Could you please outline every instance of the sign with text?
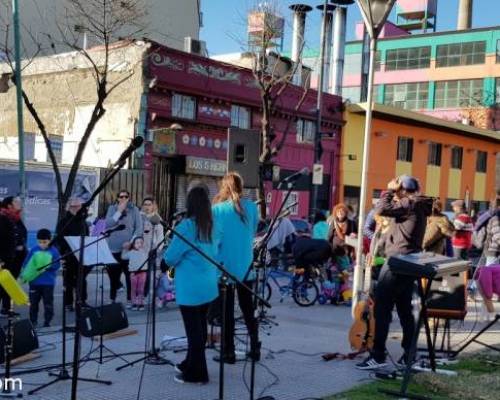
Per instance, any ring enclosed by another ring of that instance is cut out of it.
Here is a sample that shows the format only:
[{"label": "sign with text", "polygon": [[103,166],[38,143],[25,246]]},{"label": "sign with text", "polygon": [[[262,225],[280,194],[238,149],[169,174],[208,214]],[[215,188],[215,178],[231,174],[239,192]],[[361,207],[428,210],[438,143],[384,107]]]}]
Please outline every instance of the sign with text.
[{"label": "sign with text", "polygon": [[227,164],[225,160],[221,160],[202,158],[198,157],[186,156],[186,173],[189,174],[203,175],[214,176],[224,176],[227,170]]},{"label": "sign with text", "polygon": [[323,164],[314,164],[313,167],[313,176],[312,183],[315,185],[322,185],[323,183],[324,168]]}]

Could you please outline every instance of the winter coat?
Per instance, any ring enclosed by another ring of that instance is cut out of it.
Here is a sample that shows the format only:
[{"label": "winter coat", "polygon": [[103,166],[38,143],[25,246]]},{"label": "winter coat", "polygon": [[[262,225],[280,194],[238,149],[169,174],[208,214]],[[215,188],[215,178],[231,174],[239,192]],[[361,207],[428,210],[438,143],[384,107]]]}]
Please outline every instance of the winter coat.
[{"label": "winter coat", "polygon": [[449,220],[446,215],[442,214],[428,216],[426,230],[423,242],[423,250],[439,254],[445,254],[446,248],[446,237],[452,237],[455,229],[453,225]]},{"label": "winter coat", "polygon": [[106,216],[106,228],[108,229],[123,224],[125,225],[125,230],[117,231],[111,233],[107,240],[111,252],[116,253],[121,253],[123,244],[130,241],[134,237],[143,236],[143,221],[139,209],[133,204],[129,202],[126,208],[123,212],[118,212],[118,206],[116,203],[109,206]]},{"label": "winter coat", "polygon": [[496,215],[490,218],[486,228],[486,238],[484,246],[484,255],[487,257],[497,257],[500,253],[500,211],[497,211]]},{"label": "winter coat", "polygon": [[8,267],[13,262],[15,255],[15,240],[14,223],[6,216],[0,213],[0,263],[4,263],[5,267]]}]

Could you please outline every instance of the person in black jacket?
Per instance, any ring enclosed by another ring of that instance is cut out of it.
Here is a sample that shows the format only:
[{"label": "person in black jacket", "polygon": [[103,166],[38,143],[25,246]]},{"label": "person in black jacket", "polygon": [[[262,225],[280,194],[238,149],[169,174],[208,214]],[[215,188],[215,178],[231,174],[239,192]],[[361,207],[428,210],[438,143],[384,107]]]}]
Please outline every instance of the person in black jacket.
[{"label": "person in black jacket", "polygon": [[[84,236],[89,236],[89,229],[87,224],[81,215],[77,215],[82,206],[82,201],[77,198],[71,198],[68,202],[67,211],[58,224],[56,230],[58,237],[56,244],[60,252],[63,256],[67,254],[64,258],[63,276],[64,292],[64,304],[69,312],[74,310],[74,301],[76,296],[77,284],[77,275],[79,263],[77,258],[78,253],[69,254],[72,252],[64,237],[69,236],[79,236],[83,233]],[[89,271],[88,267],[84,269],[85,274],[83,278],[83,284],[81,296],[82,301],[85,303],[87,299],[87,288],[86,277]]]},{"label": "person in black jacket", "polygon": [[[387,259],[392,256],[421,252],[428,217],[432,211],[433,198],[419,197],[420,186],[418,181],[410,176],[404,175],[389,182],[387,191],[383,193],[374,211],[377,215],[392,218],[385,236],[385,254]],[[415,323],[412,308],[412,300],[415,284],[415,278],[392,274],[387,263],[381,269],[375,292],[375,332],[374,345],[370,355],[362,362],[356,365],[358,369],[371,370],[387,366],[386,359],[386,343],[393,309],[395,304],[403,332],[402,346],[404,350],[403,356],[399,359],[398,364],[406,364],[415,328]]]},{"label": "person in black jacket", "polygon": [[[27,254],[27,230],[22,220],[22,200],[18,197],[8,196],[2,202],[1,209],[1,213],[4,219],[3,225],[7,226],[8,230],[6,234],[9,240],[14,240],[12,252],[12,244],[7,244],[8,252],[12,258],[5,263],[4,267],[10,271],[15,279],[19,276],[23,262]],[[10,296],[1,288],[0,295],[2,303],[2,308],[0,314],[7,315],[10,308]],[[11,234],[8,234],[9,230],[11,230]]]}]

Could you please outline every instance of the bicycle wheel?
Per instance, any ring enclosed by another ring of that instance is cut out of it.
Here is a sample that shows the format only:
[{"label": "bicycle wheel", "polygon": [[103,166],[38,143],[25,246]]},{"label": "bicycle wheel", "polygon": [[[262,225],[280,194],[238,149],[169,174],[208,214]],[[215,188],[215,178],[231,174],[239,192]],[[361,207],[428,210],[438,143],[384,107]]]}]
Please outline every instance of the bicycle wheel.
[{"label": "bicycle wheel", "polygon": [[296,284],[293,290],[292,296],[296,304],[302,307],[308,307],[314,305],[318,299],[319,294],[319,290],[316,284],[312,280],[307,280]]}]

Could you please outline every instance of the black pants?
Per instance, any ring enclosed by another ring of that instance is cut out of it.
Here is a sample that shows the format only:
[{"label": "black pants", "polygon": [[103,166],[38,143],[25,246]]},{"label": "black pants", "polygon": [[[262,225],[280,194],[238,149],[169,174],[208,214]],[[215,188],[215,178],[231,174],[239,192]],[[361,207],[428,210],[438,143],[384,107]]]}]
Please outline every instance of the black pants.
[{"label": "black pants", "polygon": [[[63,268],[64,296],[64,305],[67,306],[73,305],[76,298],[77,280],[77,276],[79,264],[77,259],[73,256],[68,256],[65,260],[65,264]],[[90,272],[89,268],[84,267],[83,270],[84,274],[83,279],[83,283],[81,296],[81,300],[86,303],[87,297],[87,282],[86,280],[87,276]]]},{"label": "black pants", "polygon": [[375,331],[374,346],[372,350],[372,355],[378,363],[385,361],[386,342],[392,317],[392,311],[395,304],[400,321],[403,333],[402,346],[406,354],[409,352],[412,342],[415,326],[415,319],[412,310],[412,301],[415,285],[415,279],[404,277],[392,274],[387,263],[381,269],[375,292]]},{"label": "black pants", "polygon": [[53,304],[54,300],[54,286],[46,285],[30,285],[30,290],[29,294],[30,302],[30,321],[35,324],[37,323],[38,319],[39,306],[40,300],[43,300],[44,310],[44,321],[46,324],[50,323],[54,315],[54,308]]},{"label": "black pants", "polygon": [[116,299],[117,291],[120,286],[120,281],[122,272],[124,273],[126,282],[127,297],[127,301],[131,301],[131,288],[130,275],[128,267],[128,261],[121,258],[121,253],[113,253],[114,258],[118,261],[118,264],[110,265],[107,268],[107,272],[109,277],[110,283],[110,299],[114,301]]},{"label": "black pants", "polygon": [[[5,265],[4,268],[10,271],[16,281],[20,274],[22,265],[27,254],[25,250],[17,251],[16,249],[15,256],[13,262],[9,265]],[[2,305],[2,310],[10,310],[10,296],[6,293],[4,289],[0,287],[0,297]]]},{"label": "black pants", "polygon": [[207,322],[208,304],[194,306],[186,306],[180,305],[180,309],[184,323],[188,344],[188,348],[185,360],[179,365],[183,373],[183,380],[190,382],[208,382],[208,375],[205,351],[207,336]]},{"label": "black pants", "polygon": [[[230,356],[234,355],[235,349],[235,340],[234,342],[235,326],[234,310],[235,302],[235,290],[237,290],[239,305],[242,312],[249,336],[250,336],[251,344],[258,342],[258,335],[257,324],[254,313],[254,308],[252,296],[240,283],[228,285],[227,294],[225,329],[225,355]],[[246,281],[246,285],[253,289],[254,281]]]}]

